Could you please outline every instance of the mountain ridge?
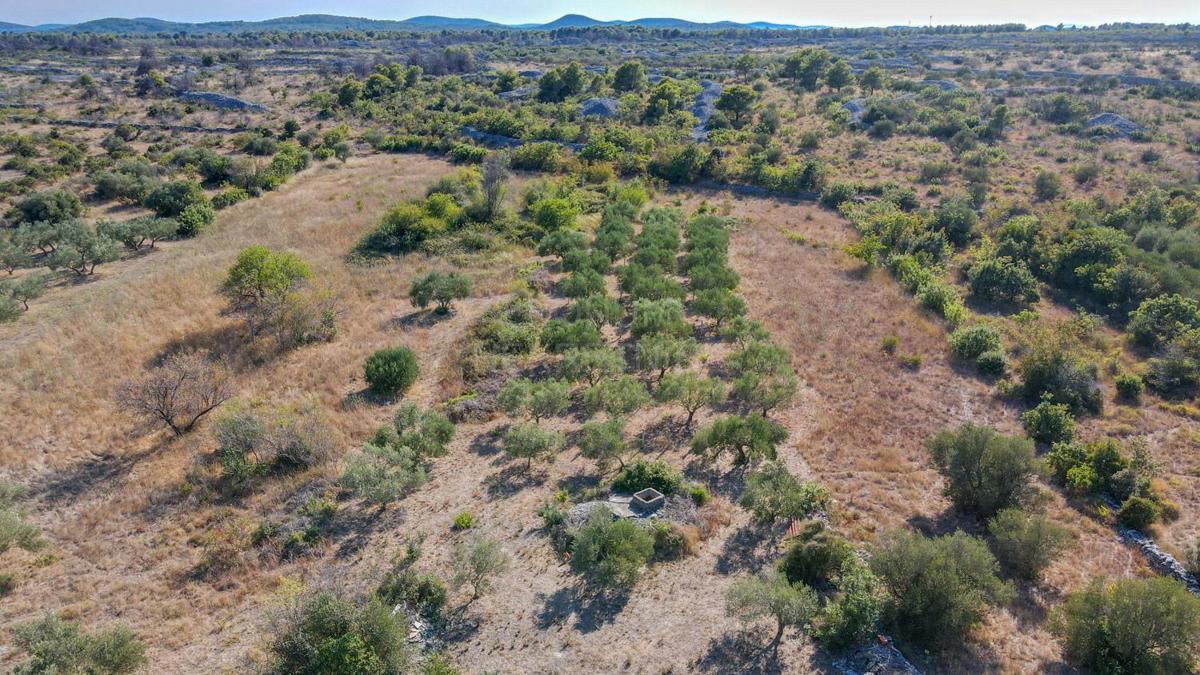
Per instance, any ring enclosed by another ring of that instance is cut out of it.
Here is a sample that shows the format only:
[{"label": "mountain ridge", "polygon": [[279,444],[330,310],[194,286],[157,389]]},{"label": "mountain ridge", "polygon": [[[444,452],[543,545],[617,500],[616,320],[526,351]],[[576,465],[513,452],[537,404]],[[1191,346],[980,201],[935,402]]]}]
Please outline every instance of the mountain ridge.
[{"label": "mountain ridge", "polygon": [[149,17],[107,17],[70,24],[47,24],[32,26],[0,21],[0,33],[61,32],[133,34],[174,33],[234,33],[264,31],[330,31],[353,30],[402,31],[441,30],[553,30],[563,28],[583,28],[605,26],[638,26],[650,28],[675,28],[689,30],[747,29],[752,30],[817,30],[829,27],[824,25],[802,26],[762,21],[743,23],[724,21],[704,23],[669,17],[652,17],[630,20],[601,21],[581,14],[567,14],[547,23],[504,24],[477,18],[424,15],[401,20],[375,19],[325,14],[305,14],[257,21],[236,20],[201,22],[178,22]]}]

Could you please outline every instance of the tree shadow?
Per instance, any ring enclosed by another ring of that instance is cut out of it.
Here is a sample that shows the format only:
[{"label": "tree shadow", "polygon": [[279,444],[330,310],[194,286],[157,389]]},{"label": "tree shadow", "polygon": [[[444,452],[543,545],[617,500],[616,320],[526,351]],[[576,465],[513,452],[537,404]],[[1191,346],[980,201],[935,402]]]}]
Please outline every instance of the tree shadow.
[{"label": "tree shadow", "polygon": [[548,596],[540,594],[543,605],[537,616],[537,626],[542,630],[566,624],[574,616],[573,627],[581,633],[591,633],[614,621],[628,603],[631,596],[628,591],[614,591],[596,594],[589,594],[585,585],[580,582],[572,586],[561,588]]},{"label": "tree shadow", "polygon": [[759,570],[774,558],[777,541],[770,528],[765,528],[754,523],[749,523],[741,527],[726,540],[717,558],[714,569],[718,574],[728,575],[740,572],[751,572]]},{"label": "tree shadow", "polygon": [[408,520],[406,508],[400,507],[385,510],[373,509],[369,511],[357,510],[349,514],[340,511],[327,533],[330,540],[338,544],[334,556],[340,559],[351,558],[369,545],[373,534],[382,529],[394,529]]},{"label": "tree shadow", "polygon": [[707,649],[694,665],[695,671],[723,675],[739,675],[751,673],[783,673],[784,669],[778,658],[778,652],[772,646],[770,631],[760,627],[726,634],[710,641]]},{"label": "tree shadow", "polygon": [[953,508],[949,508],[932,517],[921,514],[916,514],[910,517],[906,521],[910,527],[929,537],[935,537],[947,535],[960,531],[975,535],[982,534],[983,527],[981,523]]},{"label": "tree shadow", "polygon": [[489,496],[494,499],[508,498],[526,489],[541,486],[546,482],[546,475],[527,468],[523,462],[516,462],[493,474],[485,479],[486,490]]},{"label": "tree shadow", "polygon": [[433,310],[416,310],[405,315],[389,318],[382,326],[382,330],[392,330],[418,328],[429,328],[453,317],[456,312],[452,309],[444,313]]},{"label": "tree shadow", "polygon": [[659,420],[648,425],[634,437],[642,452],[660,457],[668,452],[685,446],[690,437],[689,430],[680,422],[671,417],[664,417]]},{"label": "tree shadow", "polygon": [[498,439],[493,430],[488,430],[476,435],[468,445],[468,449],[479,456],[484,457],[496,456],[502,452],[502,448],[499,443]]},{"label": "tree shadow", "polygon": [[255,342],[245,334],[245,327],[239,323],[226,322],[197,330],[169,341],[156,353],[147,360],[144,366],[148,369],[158,367],[175,354],[196,351],[206,354],[209,360],[222,363],[235,372],[244,372],[255,368],[267,362],[278,351],[265,348],[261,342]]},{"label": "tree shadow", "polygon": [[690,461],[684,466],[683,475],[690,480],[705,484],[711,492],[736,502],[744,491],[746,475],[746,467],[735,467],[723,473],[710,464],[698,458]]},{"label": "tree shadow", "polygon": [[561,478],[556,482],[556,486],[560,489],[572,494],[577,494],[582,491],[596,488],[602,483],[602,476],[595,474],[577,474]]},{"label": "tree shadow", "polygon": [[113,482],[126,477],[140,461],[161,449],[160,444],[139,453],[128,455],[118,455],[107,453],[90,458],[74,462],[63,469],[53,471],[34,480],[29,487],[30,497],[51,504],[58,505],[74,503],[96,490],[112,490]]}]

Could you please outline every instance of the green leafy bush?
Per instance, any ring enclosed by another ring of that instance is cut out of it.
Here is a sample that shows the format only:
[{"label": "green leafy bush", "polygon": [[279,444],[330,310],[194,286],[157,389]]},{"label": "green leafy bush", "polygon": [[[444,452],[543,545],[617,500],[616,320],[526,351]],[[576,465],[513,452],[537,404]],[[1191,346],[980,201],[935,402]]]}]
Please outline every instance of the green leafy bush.
[{"label": "green leafy bush", "polygon": [[364,367],[364,377],[371,391],[379,395],[392,396],[406,392],[416,380],[419,373],[419,368],[415,354],[410,349],[403,347],[380,349],[368,357]]},{"label": "green leafy bush", "polygon": [[407,641],[407,626],[404,614],[394,615],[392,609],[377,598],[362,600],[346,598],[327,591],[305,594],[291,603],[283,611],[270,642],[270,651],[274,659],[272,673],[371,673],[402,672],[406,670],[413,656]]},{"label": "green leafy bush", "polygon": [[680,492],[683,484],[682,476],[669,465],[660,460],[652,461],[638,459],[623,467],[615,477],[613,483],[613,490],[620,492],[636,492],[646,488],[653,488],[665,495],[672,495]]},{"label": "green leafy bush", "polygon": [[1068,406],[1064,404],[1057,404],[1048,399],[1043,401],[1033,408],[1022,414],[1021,419],[1027,434],[1035,441],[1046,444],[1053,444],[1061,442],[1068,442],[1073,439],[1075,430],[1075,421]]},{"label": "green leafy bush", "polygon": [[1071,594],[1053,616],[1051,628],[1062,639],[1068,660],[1094,673],[1186,673],[1194,671],[1200,647],[1200,601],[1179,581],[1164,576],[1146,579],[1125,579],[1110,583],[1103,580],[1095,580],[1084,590]]},{"label": "green leafy bush", "polygon": [[650,558],[654,551],[654,538],[646,529],[628,520],[614,520],[612,514],[607,508],[601,507],[592,511],[584,525],[576,532],[572,543],[570,565],[573,572],[582,575],[590,585],[603,590],[627,590],[636,583],[642,567]]},{"label": "green leafy bush", "polygon": [[981,518],[989,518],[1001,509],[1018,505],[1029,492],[1034,469],[1034,445],[1026,439],[1000,435],[990,428],[967,424],[954,431],[942,430],[929,443],[929,450],[939,471],[946,479],[945,495],[960,509]]},{"label": "green leafy bush", "polygon": [[982,353],[999,350],[1001,346],[1000,335],[992,326],[981,324],[955,329],[948,338],[951,351],[955,357],[967,361],[976,360]]},{"label": "green leafy bush", "polygon": [[772,523],[778,520],[791,520],[803,518],[828,507],[831,496],[824,487],[812,481],[802,482],[792,475],[781,462],[770,461],[749,475],[740,502],[746,508],[761,522]]},{"label": "green leafy bush", "polygon": [[871,567],[888,593],[884,615],[891,628],[901,635],[927,648],[935,648],[958,641],[982,622],[989,606],[1003,604],[1011,595],[1011,588],[997,577],[998,564],[983,542],[962,532],[936,538],[900,531],[884,540],[871,557]]},{"label": "green leafy bush", "polygon": [[854,555],[848,543],[841,537],[831,531],[821,521],[807,521],[797,536],[791,539],[782,559],[778,562],[779,570],[793,583],[801,583],[812,586],[830,581],[836,572],[842,568],[847,559]]},{"label": "green leafy bush", "polygon": [[988,530],[993,539],[993,549],[1001,565],[1015,577],[1031,581],[1037,581],[1045,569],[1060,555],[1071,540],[1071,531],[1052,522],[1043,514],[1029,514],[1016,507],[999,511],[988,523]]},{"label": "green leafy bush", "polygon": [[1153,500],[1135,495],[1129,497],[1122,503],[1117,515],[1119,521],[1124,525],[1133,529],[1142,530],[1158,520],[1160,513],[1159,505]]},{"label": "green leafy bush", "polygon": [[101,633],[91,634],[84,632],[78,622],[62,620],[49,613],[42,618],[15,626],[12,631],[15,644],[28,655],[27,660],[17,666],[15,673],[33,675],[63,673],[90,673],[117,675],[135,672],[147,663],[144,644],[124,626],[117,626]]}]

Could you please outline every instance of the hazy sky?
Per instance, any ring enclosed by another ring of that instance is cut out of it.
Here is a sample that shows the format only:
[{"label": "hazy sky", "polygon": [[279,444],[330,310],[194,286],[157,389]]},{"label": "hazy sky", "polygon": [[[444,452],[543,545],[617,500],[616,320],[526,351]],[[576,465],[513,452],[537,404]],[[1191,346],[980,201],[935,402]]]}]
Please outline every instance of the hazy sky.
[{"label": "hazy sky", "polygon": [[181,21],[198,21],[240,19],[253,20],[308,13],[322,13],[388,19],[402,19],[425,14],[482,18],[504,23],[545,22],[567,13],[579,13],[603,20],[667,16],[700,21],[728,20],[743,21],[763,20],[801,24],[825,24],[842,26],[926,24],[932,15],[934,24],[1023,22],[1029,25],[1068,23],[1091,25],[1113,21],[1182,22],[1200,23],[1200,0],[951,0],[871,1],[854,3],[822,2],[797,2],[786,0],[744,0],[719,2],[686,0],[510,0],[498,3],[492,0],[208,0],[201,2],[192,0],[0,0],[0,20],[24,24],[73,22],[106,17],[152,17]]}]

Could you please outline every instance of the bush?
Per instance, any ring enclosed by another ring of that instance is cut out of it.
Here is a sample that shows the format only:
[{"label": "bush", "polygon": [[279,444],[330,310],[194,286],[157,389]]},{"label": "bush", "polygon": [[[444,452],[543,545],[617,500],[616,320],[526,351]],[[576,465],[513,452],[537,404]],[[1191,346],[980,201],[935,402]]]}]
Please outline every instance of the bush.
[{"label": "bush", "polygon": [[831,531],[820,521],[807,521],[798,535],[791,540],[782,558],[778,563],[779,569],[791,583],[801,583],[812,586],[828,582],[833,576],[854,553],[848,543],[841,537]]},{"label": "bush", "polygon": [[1116,376],[1114,380],[1118,398],[1124,401],[1135,403],[1139,401],[1144,391],[1145,386],[1141,377],[1131,373],[1123,373]]},{"label": "bush", "polygon": [[589,585],[606,590],[625,590],[631,588],[637,581],[641,568],[654,552],[654,539],[645,529],[628,520],[614,520],[611,511],[601,506],[590,513],[587,521],[575,534],[571,547],[570,565],[573,572],[584,576]]},{"label": "bush", "polygon": [[464,511],[455,516],[452,526],[454,530],[459,531],[470,529],[474,526],[475,522],[474,516],[470,512]]},{"label": "bush", "polygon": [[1035,441],[1049,445],[1061,442],[1068,442],[1073,439],[1075,430],[1075,421],[1071,414],[1069,407],[1064,404],[1056,404],[1049,400],[1044,400],[1035,407],[1022,414],[1021,419],[1027,434]]},{"label": "bush", "polygon": [[558,230],[572,228],[575,224],[575,219],[578,213],[576,208],[568,199],[554,198],[545,198],[531,204],[530,211],[534,223],[548,233]]},{"label": "bush", "polygon": [[799,584],[790,583],[785,576],[769,569],[758,576],[745,577],[734,582],[726,592],[726,612],[744,623],[764,618],[775,619],[776,629],[771,645],[778,645],[787,627],[792,626],[802,629],[808,626],[818,612],[819,602],[816,594],[812,589]]},{"label": "bush", "polygon": [[982,541],[961,532],[935,538],[901,531],[894,534],[880,545],[872,556],[871,567],[889,593],[885,611],[886,620],[896,632],[927,648],[936,648],[958,641],[982,622],[989,605],[1000,605],[1011,596],[1011,588],[997,577],[997,562]]},{"label": "bush", "polygon": [[198,205],[209,206],[208,199],[199,183],[187,180],[181,180],[163,183],[152,190],[143,201],[144,206],[156,212],[159,217],[176,218],[185,212],[189,207]]},{"label": "bush", "polygon": [[419,373],[419,368],[415,355],[409,348],[398,347],[378,350],[367,359],[364,368],[364,374],[366,382],[371,391],[379,395],[392,396],[406,392],[416,380]]},{"label": "bush", "polygon": [[746,486],[739,503],[753,513],[756,520],[766,523],[773,523],[778,520],[791,520],[803,518],[828,507],[831,496],[824,487],[814,482],[802,482],[793,476],[782,463],[772,461],[767,463],[747,477]]},{"label": "bush", "polygon": [[125,626],[118,626],[102,633],[90,634],[83,631],[77,622],[63,620],[47,613],[43,618],[15,626],[12,631],[16,646],[28,654],[28,658],[12,672],[29,675],[63,673],[89,673],[116,675],[135,672],[147,663],[144,645]]},{"label": "bush", "polygon": [[1137,344],[1148,349],[1160,348],[1190,330],[1200,328],[1200,305],[1194,300],[1177,294],[1160,296],[1143,301],[1130,316],[1127,330]]},{"label": "bush", "polygon": [[982,353],[999,350],[1001,346],[1000,335],[993,327],[981,324],[971,326],[959,328],[952,332],[949,338],[950,349],[954,356],[965,361],[976,360]]},{"label": "bush", "polygon": [[511,416],[525,414],[537,424],[544,418],[560,415],[569,405],[571,388],[568,382],[550,379],[534,381],[524,378],[508,381],[498,394],[497,403]]},{"label": "bush", "polygon": [[414,279],[410,289],[410,300],[413,306],[424,310],[432,301],[437,303],[436,311],[440,314],[448,314],[452,309],[453,300],[465,298],[469,295],[471,287],[471,278],[453,272],[445,274],[435,271]]},{"label": "bush", "polygon": [[548,172],[552,173],[557,171],[562,167],[563,159],[558,145],[553,142],[545,141],[525,144],[518,147],[512,152],[511,161],[511,166],[515,169]]},{"label": "bush", "polygon": [[1037,281],[1025,263],[1005,256],[986,256],[974,261],[968,272],[968,286],[972,296],[982,301],[1002,306],[1019,306],[1038,301],[1040,297]]},{"label": "bush", "polygon": [[1029,493],[1034,467],[1034,445],[1025,439],[1000,435],[992,429],[967,424],[954,431],[944,430],[930,440],[929,449],[939,471],[946,479],[945,495],[960,509],[981,518],[989,518],[1002,509],[1017,505]]},{"label": "bush", "polygon": [[973,236],[978,222],[978,217],[967,198],[959,197],[943,201],[934,212],[929,225],[934,229],[944,232],[949,241],[958,246],[962,246],[969,242]]},{"label": "bush", "polygon": [[988,530],[993,538],[993,549],[1001,565],[1015,577],[1036,582],[1042,573],[1071,541],[1071,531],[1052,522],[1044,514],[1031,515],[1017,508],[1000,510],[988,523]]},{"label": "bush", "polygon": [[1194,671],[1200,646],[1200,601],[1179,581],[1164,576],[1146,579],[1124,579],[1110,584],[1101,580],[1094,581],[1084,590],[1070,595],[1053,617],[1051,628],[1062,639],[1068,660],[1095,673],[1189,673]]},{"label": "bush", "polygon": [[1046,201],[1053,200],[1063,193],[1062,182],[1058,175],[1044,169],[1040,169],[1035,176],[1034,183],[1034,193],[1037,199],[1041,201]]},{"label": "bush", "polygon": [[980,373],[993,377],[1003,377],[1007,370],[1007,358],[1004,352],[999,350],[992,350],[983,353],[978,356],[976,360],[976,366]]},{"label": "bush", "polygon": [[69,191],[55,188],[34,193],[23,198],[4,215],[6,219],[17,225],[40,222],[57,223],[80,217],[85,210],[78,196]]},{"label": "bush", "polygon": [[878,578],[856,556],[850,555],[843,562],[838,574],[837,586],[840,597],[825,606],[818,622],[814,627],[814,636],[829,649],[840,650],[864,643],[876,635],[878,621],[883,607],[883,599]]},{"label": "bush", "polygon": [[653,461],[638,459],[621,469],[614,479],[613,484],[613,491],[633,493],[646,488],[653,488],[665,495],[672,495],[680,492],[683,484],[680,473],[661,460]]},{"label": "bush", "polygon": [[440,617],[447,598],[446,586],[439,578],[431,574],[420,572],[412,568],[413,558],[405,558],[396,562],[386,575],[376,591],[376,596],[390,607],[400,606],[408,611],[416,613],[429,619],[436,619]]},{"label": "bush", "polygon": [[412,655],[407,640],[408,626],[404,614],[394,615],[392,608],[375,598],[359,600],[342,597],[328,590],[302,595],[285,608],[277,620],[269,648],[274,659],[272,673],[378,673],[407,671]]},{"label": "bush", "polygon": [[1126,499],[1122,504],[1117,515],[1119,521],[1127,527],[1138,530],[1143,530],[1158,520],[1160,512],[1160,508],[1156,502],[1148,498],[1134,495]]}]

